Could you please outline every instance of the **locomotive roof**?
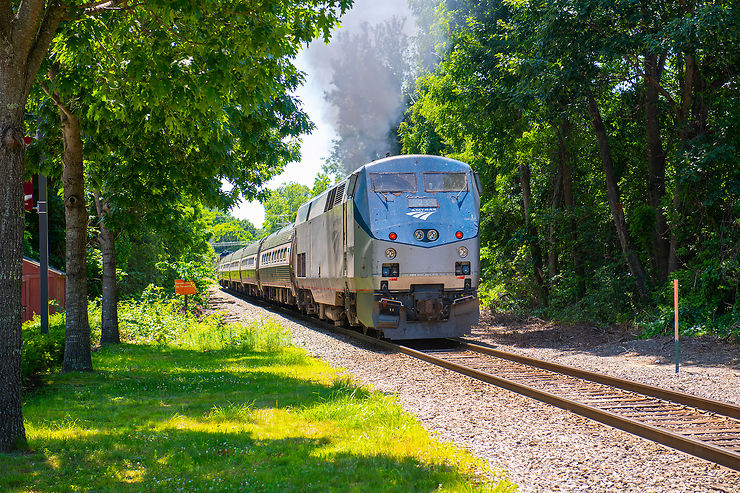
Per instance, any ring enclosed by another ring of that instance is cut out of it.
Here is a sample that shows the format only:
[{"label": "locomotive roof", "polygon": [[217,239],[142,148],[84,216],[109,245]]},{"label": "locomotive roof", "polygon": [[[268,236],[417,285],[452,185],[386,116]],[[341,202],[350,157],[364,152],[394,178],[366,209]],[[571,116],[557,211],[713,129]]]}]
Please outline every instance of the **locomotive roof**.
[{"label": "locomotive roof", "polygon": [[413,154],[415,155],[403,155],[393,156],[374,161],[359,168],[368,172],[390,172],[399,170],[401,168],[410,170],[417,167],[424,171],[447,171],[466,170],[470,167],[465,163],[447,157]]}]

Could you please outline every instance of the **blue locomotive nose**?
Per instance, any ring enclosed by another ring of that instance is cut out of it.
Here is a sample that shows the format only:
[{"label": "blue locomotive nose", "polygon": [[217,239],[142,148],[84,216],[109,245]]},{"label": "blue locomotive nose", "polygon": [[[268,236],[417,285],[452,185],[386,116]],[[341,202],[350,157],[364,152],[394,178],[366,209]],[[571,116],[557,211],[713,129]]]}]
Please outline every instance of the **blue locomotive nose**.
[{"label": "blue locomotive nose", "polygon": [[374,239],[386,239],[390,237],[396,242],[426,248],[432,248],[466,239],[477,237],[479,220],[479,198],[476,180],[469,167],[462,163],[439,157],[425,157],[421,164],[417,156],[397,157],[391,161],[374,163],[367,166],[366,179],[360,182],[356,196],[355,220]]}]

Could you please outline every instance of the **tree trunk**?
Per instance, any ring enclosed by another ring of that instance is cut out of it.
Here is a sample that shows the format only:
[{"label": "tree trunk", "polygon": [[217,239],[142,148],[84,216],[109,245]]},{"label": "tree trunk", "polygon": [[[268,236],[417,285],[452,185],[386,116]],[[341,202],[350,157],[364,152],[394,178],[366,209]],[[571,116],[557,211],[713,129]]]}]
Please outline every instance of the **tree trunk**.
[{"label": "tree trunk", "polygon": [[559,163],[562,177],[563,197],[564,204],[566,208],[569,222],[571,249],[571,256],[577,279],[577,298],[580,300],[585,294],[585,271],[579,251],[577,225],[574,213],[574,202],[572,188],[572,171],[570,161],[570,155],[568,151],[567,143],[572,131],[572,125],[568,119],[564,119],[561,123],[558,133],[559,159]]},{"label": "tree trunk", "polygon": [[693,123],[693,136],[698,136],[706,134],[708,130],[708,108],[705,101],[705,92],[707,89],[707,84],[700,67],[696,67],[693,71],[693,81],[694,93],[692,109]]},{"label": "tree trunk", "polygon": [[[696,69],[695,60],[692,54],[686,53],[685,57],[680,106],[677,113],[677,123],[679,139],[678,146],[680,151],[686,149],[690,133],[689,114],[693,105],[694,75]],[[681,209],[680,204],[680,197],[681,189],[679,179],[681,175],[680,160],[677,160],[676,164],[677,168],[673,194],[673,204],[674,214],[678,215]],[[672,272],[678,269],[677,244],[675,231],[670,235],[669,258],[668,271]],[[674,223],[673,228],[677,227]]]},{"label": "tree trunk", "polygon": [[646,128],[646,137],[649,179],[648,180],[648,202],[654,212],[655,224],[652,233],[653,260],[657,281],[660,285],[666,282],[669,274],[670,235],[664,210],[662,206],[662,200],[665,194],[665,174],[666,160],[661,141],[658,105],[658,90],[656,86],[649,82],[650,78],[659,81],[662,69],[659,65],[657,54],[646,54],[644,64],[644,73],[645,98],[644,105]]},{"label": "tree trunk", "polygon": [[118,295],[116,272],[115,238],[113,233],[106,227],[105,218],[108,211],[108,202],[102,200],[99,192],[95,190],[94,195],[99,224],[100,233],[98,238],[102,255],[102,306],[101,329],[101,344],[119,344],[120,340],[117,309]]},{"label": "tree trunk", "polygon": [[23,74],[7,60],[0,59],[0,112],[0,176],[4,182],[0,186],[0,452],[6,452],[26,446],[26,438],[22,415],[21,398],[21,362],[22,340],[21,330],[22,312],[22,267],[24,216],[23,195],[24,157],[24,113]]},{"label": "tree trunk", "polygon": [[529,166],[526,164],[520,165],[520,182],[522,191],[525,219],[525,227],[532,255],[535,281],[541,290],[541,298],[544,305],[548,305],[549,292],[544,279],[542,254],[538,240],[537,228],[530,222],[530,213],[531,197],[530,178],[531,174]]},{"label": "tree trunk", "polygon": [[63,176],[66,228],[66,332],[63,371],[92,371],[90,340],[90,330],[87,309],[87,285],[86,252],[88,217],[85,201],[83,155],[83,150],[80,129],[80,121],[72,112],[60,107],[61,125],[64,145],[63,164]]},{"label": "tree trunk", "polygon": [[614,221],[621,248],[628,267],[638,286],[641,295],[645,295],[645,272],[633,249],[631,236],[628,231],[621,202],[621,194],[615,174],[611,152],[603,122],[597,104],[593,97],[588,95],[588,108],[598,145],[599,152],[606,178],[607,192],[607,197]]},{"label": "tree trunk", "polygon": [[557,156],[553,156],[554,163],[558,170],[555,177],[553,185],[553,192],[551,200],[551,216],[548,227],[548,275],[547,280],[548,284],[551,288],[553,278],[559,274],[559,262],[556,235],[558,211],[562,203],[562,167],[560,161],[560,151],[558,150]]},{"label": "tree trunk", "polygon": [[0,10],[0,106],[0,204],[0,453],[26,447],[26,437],[22,417],[21,394],[22,314],[22,264],[24,217],[23,197],[25,110],[28,94],[51,41],[67,7],[57,3],[33,2],[4,3],[5,8]]}]

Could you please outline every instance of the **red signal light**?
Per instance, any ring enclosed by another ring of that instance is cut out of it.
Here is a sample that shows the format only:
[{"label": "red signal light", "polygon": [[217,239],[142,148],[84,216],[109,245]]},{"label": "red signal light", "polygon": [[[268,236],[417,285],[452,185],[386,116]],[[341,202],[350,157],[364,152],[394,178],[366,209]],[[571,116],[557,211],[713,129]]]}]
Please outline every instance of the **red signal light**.
[{"label": "red signal light", "polygon": [[389,239],[395,241],[397,238],[397,234],[395,232],[391,232],[389,235]]},{"label": "red signal light", "polygon": [[455,234],[456,238],[458,239],[462,239],[463,237],[463,233],[461,231],[457,231]]}]

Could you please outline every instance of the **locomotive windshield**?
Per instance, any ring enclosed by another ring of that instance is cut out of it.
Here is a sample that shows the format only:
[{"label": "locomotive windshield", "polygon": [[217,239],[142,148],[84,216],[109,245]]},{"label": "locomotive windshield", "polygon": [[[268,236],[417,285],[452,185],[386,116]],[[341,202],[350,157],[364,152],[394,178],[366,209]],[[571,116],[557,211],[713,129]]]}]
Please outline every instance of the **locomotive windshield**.
[{"label": "locomotive windshield", "polygon": [[460,192],[468,190],[467,174],[465,173],[437,172],[425,172],[423,174],[424,188],[426,192]]},{"label": "locomotive windshield", "polygon": [[387,192],[417,192],[417,179],[415,173],[372,173],[370,174],[372,182],[373,191],[382,193]]}]

